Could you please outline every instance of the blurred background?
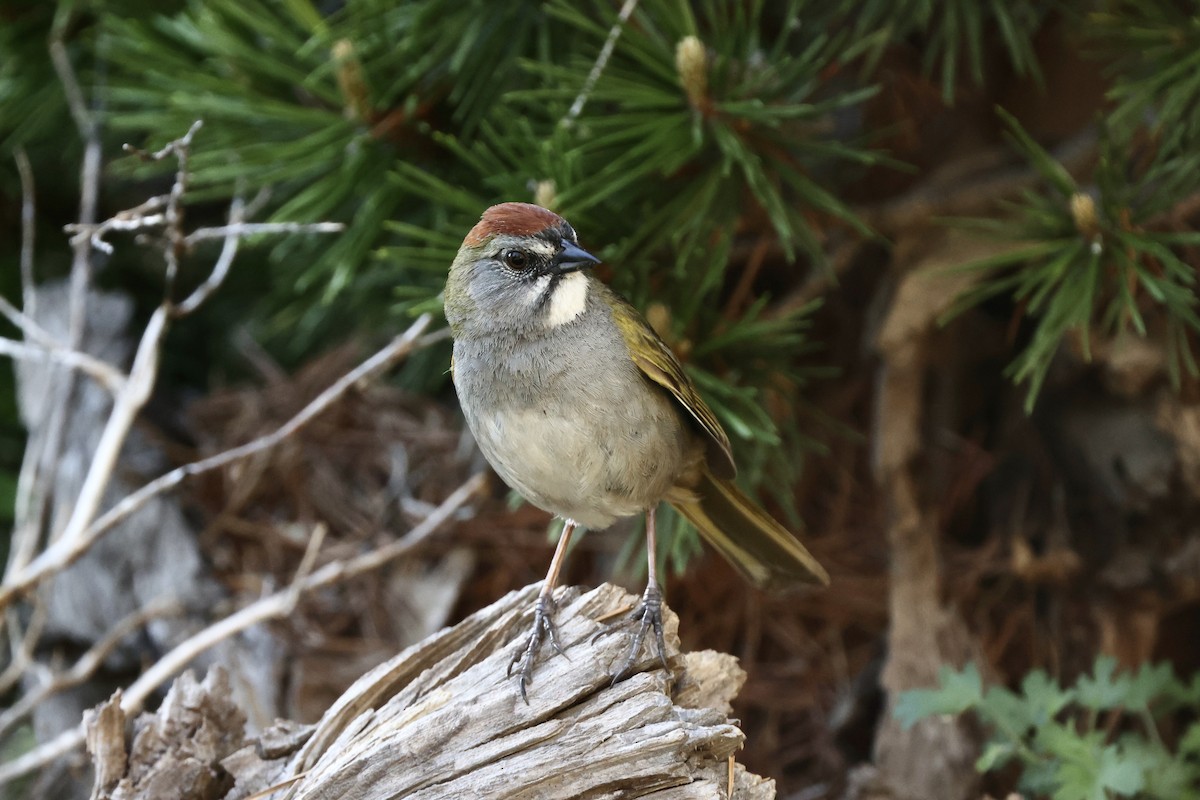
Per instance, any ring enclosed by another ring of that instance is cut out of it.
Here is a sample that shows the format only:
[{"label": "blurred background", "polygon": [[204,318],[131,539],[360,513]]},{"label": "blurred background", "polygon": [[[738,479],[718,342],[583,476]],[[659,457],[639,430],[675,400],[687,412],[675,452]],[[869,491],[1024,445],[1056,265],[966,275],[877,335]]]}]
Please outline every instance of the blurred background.
[{"label": "blurred background", "polygon": [[[734,706],[748,740],[741,760],[789,798],[1042,796],[1200,798],[1200,410],[1195,283],[1200,250],[1200,5],[1166,0],[766,2],[762,0],[345,0],[0,2],[0,293],[13,307],[0,322],[15,369],[0,369],[0,548],[7,586],[66,529],[114,402],[93,371],[71,372],[15,346],[49,349],[21,320],[124,371],[163,297],[178,303],[209,277],[223,243],[110,225],[109,252],[63,232],[181,190],[182,231],[224,224],[232,199],[245,199],[251,222],[344,223],[341,233],[277,232],[246,237],[223,285],[198,309],[173,321],[162,339],[152,392],[129,432],[98,507],[104,509],[163,472],[269,433],[426,310],[441,328],[439,291],[463,235],[491,203],[538,201],[570,219],[606,279],[638,306],[678,354],[731,435],[743,485],[802,536],[833,577],[829,589],[779,597],[751,590],[677,519],[664,515],[668,602],[680,616],[683,647],[736,654],[749,677]],[[197,629],[292,580],[320,524],[319,566],[395,540],[483,464],[465,433],[448,377],[449,341],[436,336],[384,378],[355,389],[284,444],[191,480],[125,520],[73,566],[6,600],[0,681],[0,763],[34,751]],[[558,526],[493,480],[488,495],[408,558],[306,597],[288,618],[256,627],[196,661],[228,665],[255,727],[280,717],[313,722],[356,677],[413,642],[544,575]],[[582,538],[567,566],[566,583],[642,585],[641,531],[621,526]],[[87,797],[86,762],[64,759],[0,786],[3,797]],[[197,119],[181,187],[177,160],[140,157],[186,134]]]}]

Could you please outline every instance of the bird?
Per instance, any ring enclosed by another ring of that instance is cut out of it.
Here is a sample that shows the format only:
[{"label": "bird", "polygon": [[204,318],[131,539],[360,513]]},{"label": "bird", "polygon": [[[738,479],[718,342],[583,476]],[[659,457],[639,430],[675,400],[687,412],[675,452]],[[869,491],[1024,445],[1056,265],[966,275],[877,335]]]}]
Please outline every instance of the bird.
[{"label": "bird", "polygon": [[662,592],[656,572],[656,509],[664,500],[691,522],[705,540],[757,587],[779,590],[805,584],[828,585],[829,575],[796,537],[737,488],[730,440],[675,354],[638,311],[593,273],[600,260],[580,246],[576,230],[561,216],[538,205],[510,201],[487,208],[465,238],[448,271],[443,301],[453,340],[451,374],[465,420],[482,453],[499,477],[528,501],[563,520],[562,533],[534,605],[532,632],[509,664],[509,676],[519,663],[520,694],[526,701],[537,655],[547,637],[553,650],[563,653],[554,621],[553,592],[575,529],[604,529],[623,518],[645,515],[648,583],[639,603],[623,624],[634,628],[630,653],[613,678],[619,681],[632,665],[650,631],[666,668],[662,626]]}]

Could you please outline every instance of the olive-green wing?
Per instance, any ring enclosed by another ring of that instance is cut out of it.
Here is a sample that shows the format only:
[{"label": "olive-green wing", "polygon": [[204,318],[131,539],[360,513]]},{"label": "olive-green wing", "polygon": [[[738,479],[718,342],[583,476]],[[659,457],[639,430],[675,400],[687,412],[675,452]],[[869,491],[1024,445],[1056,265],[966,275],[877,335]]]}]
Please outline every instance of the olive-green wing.
[{"label": "olive-green wing", "polygon": [[736,473],[729,440],[722,427],[669,347],[648,324],[636,309],[614,294],[614,303],[628,313],[614,313],[613,317],[635,364],[649,379],[666,389],[691,416],[706,437],[707,445],[706,461],[713,474],[721,478],[732,479]]}]

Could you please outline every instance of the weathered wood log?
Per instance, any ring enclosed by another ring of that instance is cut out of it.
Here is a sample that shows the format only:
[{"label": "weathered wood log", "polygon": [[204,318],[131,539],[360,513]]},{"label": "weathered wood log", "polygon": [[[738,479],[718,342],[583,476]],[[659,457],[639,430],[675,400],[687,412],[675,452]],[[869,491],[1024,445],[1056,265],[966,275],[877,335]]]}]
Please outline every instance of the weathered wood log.
[{"label": "weathered wood log", "polygon": [[[197,775],[196,786],[172,785],[170,797],[191,800],[281,800],[486,798],[618,798],[771,800],[775,782],[749,774],[732,760],[745,737],[729,718],[730,702],[745,678],[733,657],[712,652],[679,653],[676,615],[665,609],[669,672],[644,651],[632,676],[613,685],[612,673],[626,656],[630,638],[622,631],[609,632],[605,622],[635,605],[636,598],[609,584],[585,593],[573,587],[557,591],[559,630],[565,657],[544,648],[525,702],[506,668],[529,630],[537,585],[512,593],[460,623],[408,649],[360,678],[313,727],[284,722],[232,750],[212,726],[221,722],[238,727],[237,715],[229,713],[219,677],[200,684],[181,678],[154,724],[141,724],[141,730],[170,731],[162,715],[181,714],[173,729],[186,739],[205,729],[212,762],[208,771],[186,761],[203,757],[193,743],[155,741],[154,752],[140,752],[136,740],[127,764],[99,764],[95,798],[165,800],[158,783],[140,790],[135,777],[146,772],[140,758],[169,759],[176,749],[187,755],[174,775]],[[88,737],[93,753],[113,752],[98,734]],[[196,687],[209,687],[211,701],[196,703]],[[119,730],[103,708],[92,718]],[[228,776],[225,782],[212,779],[214,770]]]}]

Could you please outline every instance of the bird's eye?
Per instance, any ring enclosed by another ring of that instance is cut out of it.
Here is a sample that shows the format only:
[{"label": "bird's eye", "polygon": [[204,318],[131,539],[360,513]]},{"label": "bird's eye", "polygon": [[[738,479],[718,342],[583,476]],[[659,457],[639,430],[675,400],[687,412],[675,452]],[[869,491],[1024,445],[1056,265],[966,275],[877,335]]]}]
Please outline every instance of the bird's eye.
[{"label": "bird's eye", "polygon": [[506,265],[512,269],[517,270],[523,270],[528,264],[528,258],[526,253],[517,249],[508,249],[503,254],[503,258]]}]

